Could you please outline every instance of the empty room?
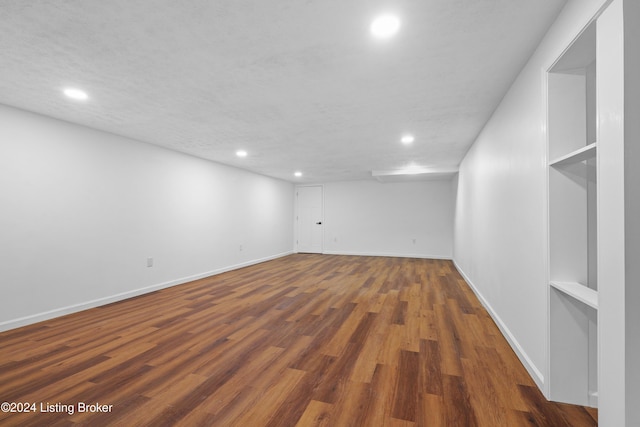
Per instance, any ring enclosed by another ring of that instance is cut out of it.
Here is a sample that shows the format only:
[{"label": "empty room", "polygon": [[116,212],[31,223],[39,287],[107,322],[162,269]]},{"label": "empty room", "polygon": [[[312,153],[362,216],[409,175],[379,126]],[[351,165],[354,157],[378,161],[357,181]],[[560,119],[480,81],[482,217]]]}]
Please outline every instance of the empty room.
[{"label": "empty room", "polygon": [[640,164],[640,2],[636,0],[395,0],[384,1],[132,0],[2,0],[0,14],[0,426],[582,426],[631,427],[640,425]]}]

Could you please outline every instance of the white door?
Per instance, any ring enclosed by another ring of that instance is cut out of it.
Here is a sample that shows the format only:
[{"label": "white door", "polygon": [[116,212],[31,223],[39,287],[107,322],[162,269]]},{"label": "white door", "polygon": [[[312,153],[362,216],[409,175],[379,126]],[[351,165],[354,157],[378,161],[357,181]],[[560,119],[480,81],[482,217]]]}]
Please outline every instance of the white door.
[{"label": "white door", "polygon": [[297,200],[298,214],[297,218],[298,228],[298,252],[311,253],[322,253],[323,231],[323,190],[321,186],[306,186],[297,188]]}]

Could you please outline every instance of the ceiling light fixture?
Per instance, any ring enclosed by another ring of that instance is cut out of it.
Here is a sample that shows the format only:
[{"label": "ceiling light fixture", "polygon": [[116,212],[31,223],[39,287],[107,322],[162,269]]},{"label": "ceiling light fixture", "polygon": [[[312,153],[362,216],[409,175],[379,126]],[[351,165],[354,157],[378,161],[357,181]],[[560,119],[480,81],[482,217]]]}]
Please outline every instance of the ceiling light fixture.
[{"label": "ceiling light fixture", "polygon": [[242,158],[247,156],[248,155],[247,151],[243,150],[239,150],[235,152],[237,156]]},{"label": "ceiling light fixture", "polygon": [[370,27],[370,31],[376,38],[385,39],[390,37],[397,33],[400,27],[400,21],[398,17],[394,15],[386,14],[377,17],[372,23]]},{"label": "ceiling light fixture", "polygon": [[412,175],[424,173],[429,169],[427,169],[418,165],[414,162],[410,162],[409,164],[400,170],[402,174],[411,175]]},{"label": "ceiling light fixture", "polygon": [[401,142],[406,145],[413,143],[415,140],[414,136],[409,134],[405,134],[407,135],[403,135],[401,139]]},{"label": "ceiling light fixture", "polygon": [[297,170],[294,174],[294,176],[299,177],[303,176],[302,175],[302,172],[298,171]]},{"label": "ceiling light fixture", "polygon": [[71,99],[83,101],[87,99],[88,99],[88,94],[82,90],[75,88],[65,88],[63,91],[64,95]]}]

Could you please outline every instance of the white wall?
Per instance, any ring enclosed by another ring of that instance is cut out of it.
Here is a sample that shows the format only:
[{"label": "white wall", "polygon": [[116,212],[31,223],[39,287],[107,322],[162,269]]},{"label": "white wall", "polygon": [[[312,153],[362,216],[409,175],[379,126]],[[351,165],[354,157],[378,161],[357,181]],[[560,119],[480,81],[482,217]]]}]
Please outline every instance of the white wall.
[{"label": "white wall", "polygon": [[452,259],[453,213],[453,194],[450,180],[435,180],[421,182],[381,183],[374,181],[353,181],[324,183],[324,252],[334,254],[377,255]]},{"label": "white wall", "polygon": [[547,372],[547,272],[546,137],[546,98],[544,80],[546,70],[606,1],[602,0],[569,1],[472,146],[460,166],[454,228],[454,260],[460,270],[481,297],[538,385],[544,389]]},{"label": "white wall", "polygon": [[[258,175],[109,134],[0,105],[0,292],[0,331],[115,300],[293,252],[293,184]],[[155,265],[147,269],[147,257],[154,257]]]}]

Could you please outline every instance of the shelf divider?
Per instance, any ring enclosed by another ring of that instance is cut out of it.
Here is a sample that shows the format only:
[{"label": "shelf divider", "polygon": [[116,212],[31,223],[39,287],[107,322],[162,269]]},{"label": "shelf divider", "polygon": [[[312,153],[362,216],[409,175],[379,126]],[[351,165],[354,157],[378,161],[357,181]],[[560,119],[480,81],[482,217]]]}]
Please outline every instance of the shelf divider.
[{"label": "shelf divider", "polygon": [[579,162],[595,157],[596,153],[597,143],[595,142],[565,155],[555,159],[548,164],[551,166],[557,166],[570,164]]},{"label": "shelf divider", "polygon": [[551,281],[550,286],[579,301],[597,310],[598,308],[598,292],[586,286],[576,282],[565,282]]}]

